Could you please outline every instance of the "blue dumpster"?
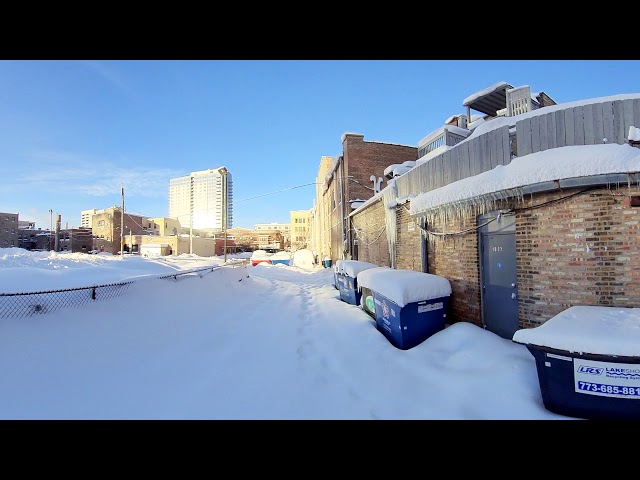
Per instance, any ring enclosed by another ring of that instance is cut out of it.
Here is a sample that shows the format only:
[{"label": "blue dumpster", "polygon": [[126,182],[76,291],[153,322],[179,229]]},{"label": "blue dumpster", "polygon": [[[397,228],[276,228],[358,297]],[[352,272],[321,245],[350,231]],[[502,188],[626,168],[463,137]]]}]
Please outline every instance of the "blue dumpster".
[{"label": "blue dumpster", "polygon": [[332,260],[328,257],[325,256],[322,261],[323,267],[326,268],[331,268],[332,262]]},{"label": "blue dumpster", "polygon": [[406,350],[415,347],[434,334],[444,329],[446,325],[446,319],[451,290],[450,283],[445,277],[411,270],[380,268],[363,271],[358,277],[361,287],[369,288],[373,294],[375,310],[376,327],[395,348]]},{"label": "blue dumpster", "polygon": [[378,267],[377,265],[367,262],[352,260],[340,260],[340,267],[337,273],[337,281],[340,293],[340,299],[345,302],[354,305],[360,305],[361,293],[358,289],[357,281],[357,277],[359,273],[365,270]]},{"label": "blue dumpster", "polygon": [[288,266],[290,265],[291,258],[291,254],[288,252],[284,251],[280,251],[275,253],[270,257],[270,259],[272,264],[276,265],[277,264],[282,264]]},{"label": "blue dumpster", "polygon": [[340,272],[341,264],[342,260],[337,260],[333,267],[334,271],[334,287],[338,290],[339,290],[338,277],[338,273]]},{"label": "blue dumpster", "polygon": [[540,326],[516,331],[511,339],[516,343],[525,345],[535,360],[542,399],[546,409],[557,414],[586,419],[640,419],[640,308],[624,308],[601,306],[573,306],[548,320]]}]

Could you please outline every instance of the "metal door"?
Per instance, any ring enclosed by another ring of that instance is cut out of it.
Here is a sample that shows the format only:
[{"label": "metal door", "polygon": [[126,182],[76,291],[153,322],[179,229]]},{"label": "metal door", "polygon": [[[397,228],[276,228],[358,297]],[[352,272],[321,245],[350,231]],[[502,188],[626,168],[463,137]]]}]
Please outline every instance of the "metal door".
[{"label": "metal door", "polygon": [[519,329],[518,314],[518,298],[516,265],[515,224],[515,215],[493,212],[480,217],[479,224],[488,223],[479,229],[482,315],[483,323],[486,329],[506,339],[512,339],[514,332]]}]

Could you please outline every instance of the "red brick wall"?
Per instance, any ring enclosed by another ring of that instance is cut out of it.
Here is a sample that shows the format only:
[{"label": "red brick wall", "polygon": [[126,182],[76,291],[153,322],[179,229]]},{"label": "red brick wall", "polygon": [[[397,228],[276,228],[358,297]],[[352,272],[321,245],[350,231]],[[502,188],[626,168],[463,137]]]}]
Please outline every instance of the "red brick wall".
[{"label": "red brick wall", "polygon": [[[375,142],[364,142],[364,135],[347,133],[343,137],[343,169],[342,174],[345,178],[344,193],[345,215],[349,215],[352,211],[349,200],[367,200],[374,196],[374,183],[371,179],[372,175],[376,178],[383,177],[379,187],[383,189],[386,185],[386,180],[384,176],[384,169],[393,164],[400,164],[406,161],[415,161],[418,157],[418,148],[412,146]],[[351,247],[353,243],[352,232],[347,231],[345,258],[352,256]]]},{"label": "red brick wall", "polygon": [[[640,194],[640,187],[612,186],[608,188],[566,190],[527,196],[520,203],[502,206],[515,209],[516,249],[520,328],[537,327],[571,305],[597,305],[621,307],[640,307],[640,207],[630,207],[630,195]],[[433,233],[458,233],[454,235],[427,235],[427,272],[448,278],[452,286],[449,317],[451,322],[467,321],[482,327],[481,293],[478,246],[477,222],[474,215],[445,222],[434,220],[426,228]],[[380,234],[385,225],[382,201],[373,204],[352,217],[352,224],[367,241],[360,241],[358,259],[390,267],[386,242],[386,231]],[[405,208],[400,205],[397,212],[397,268],[421,271],[421,252],[419,227],[409,233],[408,226],[410,218]]]},{"label": "red brick wall", "polygon": [[400,164],[406,161],[415,161],[418,157],[418,148],[411,146],[364,141],[364,136],[357,134],[345,134],[345,140],[343,144],[343,156],[345,164],[345,174],[354,178],[346,183],[347,188],[346,195],[348,200],[362,199],[367,200],[373,196],[373,182],[369,179],[374,174],[376,178],[382,177],[381,189],[386,186],[386,179],[383,172],[390,164]]},{"label": "red brick wall", "polygon": [[[540,208],[518,211],[516,217],[516,243],[518,274],[519,312],[520,324],[524,328],[537,326],[569,307],[575,305],[597,305],[623,307],[640,307],[640,208],[629,207],[629,194],[638,192],[637,186],[630,189],[625,185],[618,188],[592,190],[569,199]],[[538,205],[564,197],[581,189],[538,195],[526,201],[525,206]]]},{"label": "red brick wall", "polygon": [[381,266],[391,266],[389,254],[384,216],[384,207],[382,201],[377,201],[361,210],[355,215],[352,218],[351,226],[358,240],[358,251],[357,260],[369,262]]},{"label": "red brick wall", "polygon": [[396,211],[397,215],[396,219],[397,225],[396,260],[396,268],[401,269],[414,270],[422,273],[422,258],[421,235],[421,230],[411,218],[408,211],[408,204],[405,206],[399,206]]},{"label": "red brick wall", "polygon": [[[567,308],[576,305],[595,305],[625,307],[640,307],[640,208],[630,208],[629,195],[640,190],[623,186],[619,188],[603,188],[581,193],[581,188],[526,197],[519,205],[511,204],[516,210],[516,257],[519,305],[519,324],[521,328],[536,327]],[[448,278],[452,285],[452,321],[466,320],[481,326],[480,280],[477,231],[473,230],[467,234],[437,239],[430,235],[428,241],[428,272]],[[468,219],[466,223],[450,221],[446,226],[435,222],[428,226],[428,230],[453,232],[468,229],[476,220]]]},{"label": "red brick wall", "polygon": [[427,236],[428,266],[428,273],[446,277],[450,282],[452,289],[449,312],[449,322],[453,323],[461,321],[466,321],[482,327],[481,296],[479,274],[478,241],[477,233],[474,229],[465,234],[441,236],[436,234],[467,231],[471,227],[477,226],[475,219],[464,219],[447,221],[447,223],[433,222],[426,225],[427,230],[435,234]]}]

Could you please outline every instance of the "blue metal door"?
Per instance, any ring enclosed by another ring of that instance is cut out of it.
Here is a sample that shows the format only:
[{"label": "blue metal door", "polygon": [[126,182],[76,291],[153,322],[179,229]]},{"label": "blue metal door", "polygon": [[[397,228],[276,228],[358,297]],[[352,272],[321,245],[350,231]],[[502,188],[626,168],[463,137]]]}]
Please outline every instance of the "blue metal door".
[{"label": "blue metal door", "polygon": [[480,225],[486,224],[480,228],[480,260],[481,282],[482,315],[485,328],[506,339],[512,339],[514,332],[519,329],[518,314],[518,302],[515,233],[515,214],[501,214],[497,212],[481,216]]}]

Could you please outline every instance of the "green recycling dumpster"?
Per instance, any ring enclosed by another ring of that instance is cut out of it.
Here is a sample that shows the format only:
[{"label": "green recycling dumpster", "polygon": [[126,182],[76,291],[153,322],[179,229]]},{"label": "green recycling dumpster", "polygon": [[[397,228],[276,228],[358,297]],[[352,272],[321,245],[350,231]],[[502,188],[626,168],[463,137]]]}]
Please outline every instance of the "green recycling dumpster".
[{"label": "green recycling dumpster", "polygon": [[378,268],[363,271],[358,277],[360,285],[372,289],[376,314],[376,326],[379,332],[383,334],[392,345],[403,350],[408,350],[418,345],[428,338],[446,327],[446,319],[451,290],[449,281],[441,276],[411,270]]},{"label": "green recycling dumpster", "polygon": [[367,286],[375,283],[375,276],[380,274],[386,270],[390,270],[390,268],[385,266],[386,267],[380,267],[363,270],[357,274],[358,283],[357,287],[360,293],[360,305],[365,312],[375,320],[376,318],[374,295],[373,291]]}]

